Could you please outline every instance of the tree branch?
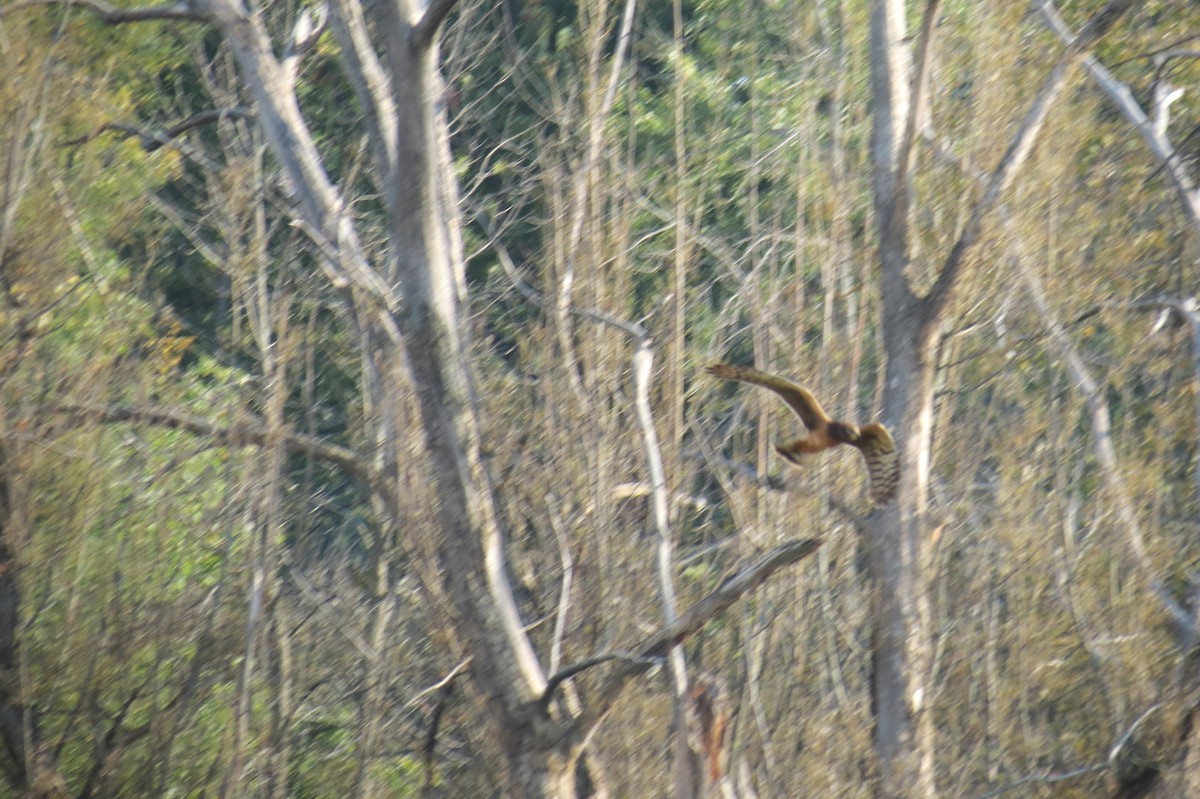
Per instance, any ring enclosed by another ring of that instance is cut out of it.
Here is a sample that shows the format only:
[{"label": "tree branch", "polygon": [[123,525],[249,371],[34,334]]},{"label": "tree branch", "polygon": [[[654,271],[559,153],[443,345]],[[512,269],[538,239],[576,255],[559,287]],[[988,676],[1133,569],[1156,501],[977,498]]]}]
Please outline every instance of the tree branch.
[{"label": "tree branch", "polygon": [[206,18],[210,18],[228,42],[243,76],[243,81],[255,101],[258,118],[267,141],[296,196],[299,207],[298,222],[317,246],[322,256],[318,261],[335,287],[354,285],[375,301],[370,310],[390,337],[399,340],[393,314],[399,307],[399,297],[370,262],[355,226],[352,212],[341,191],[330,178],[312,132],[302,112],[289,73],[274,56],[272,43],[263,20],[259,15],[247,15],[242,0],[191,0]]},{"label": "tree branch", "polygon": [[204,18],[193,9],[189,0],[185,0],[154,6],[119,8],[101,0],[21,0],[5,9],[0,9],[0,16],[15,10],[37,6],[48,6],[81,7],[91,12],[103,22],[110,24],[118,24],[154,20],[183,20],[196,21]]},{"label": "tree branch", "polygon": [[[43,410],[41,415],[66,417],[71,423],[77,425],[89,420],[111,423],[124,422],[138,422],[183,431],[210,438],[220,444],[232,446],[240,444],[264,444],[267,436],[267,426],[258,420],[219,425],[203,417],[168,408],[146,406],[91,404],[61,405]],[[371,486],[376,485],[375,473],[365,460],[351,449],[328,443],[314,437],[295,433],[284,433],[282,444],[289,452],[304,454],[336,465],[352,476]]]},{"label": "tree branch", "polygon": [[1070,42],[1016,131],[1006,151],[986,182],[983,194],[974,206],[970,216],[931,289],[922,302],[922,322],[925,326],[935,323],[946,305],[962,271],[967,253],[981,235],[984,220],[993,209],[1029,155],[1055,101],[1065,86],[1070,69],[1090,51],[1137,0],[1111,0],[1103,9],[1096,13]]},{"label": "tree branch", "polygon": [[[550,301],[525,281],[521,276],[507,248],[499,238],[491,221],[483,218],[482,223],[490,237],[490,242],[506,274],[520,293],[532,303],[546,309],[552,308]],[[570,305],[565,311],[598,323],[612,327],[624,333],[639,343],[639,347],[649,348],[651,339],[645,327],[639,323],[626,321],[600,309],[586,308]]]},{"label": "tree branch", "polygon": [[[1194,383],[1200,387],[1200,310],[1194,298],[1178,299],[1160,298],[1155,300],[1145,300],[1129,303],[1128,307],[1135,310],[1158,310],[1177,321],[1187,325],[1191,338],[1192,374]],[[1196,498],[1200,500],[1200,453],[1193,458],[1193,478],[1196,489]],[[1193,392],[1194,404],[1193,412],[1197,430],[1200,430],[1200,391]]]},{"label": "tree branch", "polygon": [[547,681],[546,687],[537,701],[538,706],[542,711],[547,710],[557,688],[567,680],[593,667],[616,660],[623,660],[635,664],[644,665],[648,668],[662,663],[663,659],[659,657],[641,657],[627,653],[617,652],[606,652],[585,659],[572,664],[553,674]]},{"label": "tree branch", "polygon": [[419,48],[426,48],[431,45],[445,19],[457,3],[457,0],[433,0],[412,31],[412,45]]},{"label": "tree branch", "polygon": [[[913,158],[922,109],[927,103],[929,88],[930,57],[937,15],[940,10],[941,0],[928,0],[922,22],[915,71],[912,80],[911,98],[897,162],[897,174],[895,180],[898,194],[907,197],[910,189]],[[893,204],[893,213],[907,213],[907,200]]]},{"label": "tree branch", "polygon": [[227,109],[213,109],[195,114],[180,122],[161,131],[149,131],[133,125],[114,122],[106,123],[90,134],[63,142],[64,146],[73,146],[86,143],[107,132],[123,133],[127,137],[136,137],[140,139],[142,148],[147,152],[153,152],[171,143],[173,139],[194,128],[213,123],[225,118],[254,119],[254,114],[248,109],[238,107]]},{"label": "tree branch", "polygon": [[440,723],[445,710],[452,696],[460,672],[456,672],[448,679],[444,681],[439,691],[439,695],[430,716],[429,727],[422,750],[425,773],[425,786],[433,786],[435,778],[434,756]]},{"label": "tree branch", "polygon": [[1019,249],[1018,239],[1014,238],[1010,243],[1012,261],[1040,317],[1050,333],[1050,337],[1083,399],[1092,424],[1094,452],[1134,556],[1152,593],[1158,600],[1167,616],[1167,624],[1177,642],[1193,640],[1196,632],[1194,617],[1178,602],[1157,575],[1143,536],[1131,498],[1120,467],[1112,437],[1111,419],[1104,388],[1091,374],[1051,307],[1041,280]]},{"label": "tree branch", "polygon": [[1022,786],[1030,784],[1053,784],[1072,780],[1107,769],[1108,763],[1099,763],[1064,772],[1049,773],[1029,775],[975,797],[975,799],[990,799]]},{"label": "tree branch", "polygon": [[396,146],[396,114],[388,76],[372,47],[361,3],[351,0],[330,0],[330,25],[341,51],[340,63],[354,89],[362,113],[374,166],[372,180],[382,195],[385,191],[387,182],[395,161],[394,154]]},{"label": "tree branch", "polygon": [[99,743],[92,766],[89,770],[84,786],[79,795],[80,799],[90,799],[98,793],[105,779],[111,771],[114,762],[127,747],[149,734],[153,728],[149,722],[127,730],[122,735],[122,730],[134,704],[141,696],[149,681],[147,680],[130,694],[115,716],[108,730]]},{"label": "tree branch", "polygon": [[[551,643],[548,670],[553,673],[560,669],[562,642],[565,635],[567,618],[570,606],[571,591],[574,574],[574,564],[564,523],[559,512],[557,502],[552,493],[548,493],[545,498],[550,522],[559,547],[562,573],[558,605],[555,615],[554,630]],[[543,693],[548,693],[550,689],[546,688]]]},{"label": "tree branch", "polygon": [[748,592],[758,587],[777,571],[800,560],[816,551],[821,543],[820,538],[789,541],[767,552],[751,565],[731,577],[680,615],[678,619],[647,638],[634,648],[626,663],[608,677],[594,703],[569,725],[568,736],[576,743],[582,743],[605,717],[631,680],[649,670],[654,664],[663,660],[674,646],[687,640],[712,619]]},{"label": "tree branch", "polygon": [[[1011,259],[1046,328],[1052,344],[1056,347],[1085,403],[1093,425],[1093,448],[1109,489],[1113,495],[1118,517],[1124,526],[1129,545],[1141,568],[1150,590],[1159,602],[1167,617],[1167,625],[1177,641],[1191,641],[1197,632],[1193,617],[1173,597],[1155,573],[1123,478],[1112,442],[1110,417],[1103,389],[1092,376],[1051,307],[1040,278],[1029,264],[1030,260],[1023,250],[1020,234],[1016,231],[1011,213],[1001,204],[1001,215],[1011,234],[1008,243]],[[1200,352],[1200,317],[1195,316],[1196,306],[1187,300],[1176,301],[1160,299],[1122,304],[1133,309],[1166,308],[1192,327],[1194,352]],[[986,179],[959,163],[962,173],[979,181]],[[1099,309],[1082,314],[1077,321],[1088,317]],[[1196,479],[1200,487],[1200,464]],[[1195,411],[1200,419],[1200,401]],[[1200,360],[1195,367],[1200,370]]]},{"label": "tree branch", "polygon": [[[1093,56],[1089,55],[1083,61],[1085,68],[1108,98],[1136,128],[1160,163],[1160,170],[1166,170],[1184,211],[1193,227],[1200,232],[1200,191],[1178,154],[1186,140],[1174,146],[1168,137],[1168,131],[1159,128],[1141,106],[1128,86],[1120,81]],[[1046,23],[1063,41],[1069,41],[1074,37],[1049,0],[1035,0],[1035,5]],[[1165,53],[1174,48],[1174,43]]]},{"label": "tree branch", "polygon": [[1112,747],[1106,762],[1094,764],[1063,772],[1028,775],[979,795],[974,799],[991,799],[1021,786],[1033,783],[1052,784],[1071,780],[1094,773],[1107,770],[1117,771],[1119,765],[1117,761],[1126,745],[1143,722],[1153,713],[1161,708],[1161,703],[1156,703],[1145,711],[1133,722]]}]

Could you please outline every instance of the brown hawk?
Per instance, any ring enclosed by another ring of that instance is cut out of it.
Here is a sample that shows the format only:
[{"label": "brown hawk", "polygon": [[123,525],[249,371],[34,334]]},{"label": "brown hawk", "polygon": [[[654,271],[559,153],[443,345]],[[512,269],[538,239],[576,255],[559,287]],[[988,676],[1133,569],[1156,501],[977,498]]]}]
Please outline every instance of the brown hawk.
[{"label": "brown hawk", "polygon": [[785,444],[776,444],[777,453],[796,465],[802,465],[802,456],[819,452],[841,444],[848,444],[859,449],[866,461],[870,496],[876,505],[886,505],[894,496],[899,484],[899,459],[895,444],[886,427],[876,423],[860,426],[845,422],[832,420],[824,411],[812,393],[801,386],[782,378],[753,368],[714,363],[705,370],[715,377],[749,383],[769,389],[781,397],[800,418],[809,432],[807,436]]}]

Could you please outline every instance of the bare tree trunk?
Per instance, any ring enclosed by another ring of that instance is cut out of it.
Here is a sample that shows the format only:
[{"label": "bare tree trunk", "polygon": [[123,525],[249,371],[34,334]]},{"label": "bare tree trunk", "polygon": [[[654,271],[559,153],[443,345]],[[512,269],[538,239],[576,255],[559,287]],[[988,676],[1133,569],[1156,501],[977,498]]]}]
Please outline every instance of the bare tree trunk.
[{"label": "bare tree trunk", "polygon": [[894,426],[901,449],[901,485],[896,501],[874,512],[864,525],[866,554],[873,582],[872,700],[875,751],[879,762],[880,796],[932,796],[932,784],[918,786],[918,746],[914,738],[913,718],[925,674],[920,668],[923,652],[928,651],[927,632],[920,624],[915,608],[919,577],[918,544],[927,491],[932,415],[932,355],[936,344],[929,327],[922,325],[920,303],[903,276],[909,261],[905,175],[900,171],[903,130],[914,103],[903,0],[873,0],[871,7],[873,189],[879,239],[883,301],[883,336],[887,349],[883,419]]},{"label": "bare tree trunk", "polygon": [[873,582],[872,699],[875,723],[874,740],[880,767],[881,795],[932,795],[932,781],[925,753],[915,738],[914,717],[922,712],[930,657],[929,633],[916,609],[922,589],[920,533],[923,527],[932,423],[933,342],[923,341],[909,319],[888,318],[892,312],[885,306],[884,323],[888,345],[884,418],[896,424],[904,464],[898,500],[871,514],[863,525],[867,560]]},{"label": "bare tree trunk", "polygon": [[883,296],[883,331],[887,360],[884,389],[884,420],[895,427],[901,452],[901,484],[896,501],[872,513],[862,526],[873,580],[873,679],[874,743],[880,766],[881,796],[934,797],[936,790],[934,767],[935,733],[931,706],[932,653],[922,551],[927,527],[928,489],[932,450],[935,358],[949,303],[961,280],[965,256],[978,240],[984,222],[1027,158],[1071,71],[1133,4],[1135,0],[1111,0],[1073,37],[1022,120],[1017,124],[1003,157],[989,176],[958,237],[927,292],[918,296],[905,272],[910,262],[909,230],[916,132],[922,127],[931,47],[940,0],[927,0],[914,66],[909,48],[903,0],[871,0],[871,54],[873,187]]},{"label": "bare tree trunk", "polygon": [[[674,121],[674,179],[673,314],[670,345],[668,349],[669,397],[668,438],[666,450],[667,465],[661,487],[655,486],[656,515],[661,490],[664,517],[657,524],[660,536],[659,553],[660,594],[666,621],[672,622],[676,613],[673,579],[670,569],[675,568],[670,525],[669,497],[675,496],[682,486],[685,388],[684,379],[688,269],[691,256],[688,228],[687,150],[685,140],[685,72],[681,69],[676,78],[672,100]],[[675,707],[675,729],[673,778],[675,799],[688,799],[704,789],[696,754],[691,745],[687,665],[682,647],[676,647],[671,654],[672,679]],[[648,462],[652,466],[656,458],[654,428],[647,395],[643,403],[639,392],[639,417],[644,417],[643,426]],[[683,42],[684,32],[681,0],[672,2],[674,52],[681,63],[684,56]],[[647,341],[634,359],[645,359],[644,373],[638,383],[649,380],[651,350]]]},{"label": "bare tree trunk", "polygon": [[[438,60],[437,34],[455,0],[402,0],[380,6],[384,59],[373,53],[360,6],[348,0],[332,3],[333,29],[344,52],[342,63],[364,112],[366,134],[387,210],[388,246],[382,266],[369,260],[342,192],[329,178],[294,92],[300,25],[279,60],[261,16],[248,13],[238,0],[195,0],[194,5],[94,11],[110,22],[193,17],[211,22],[226,39],[257,108],[256,118],[298,201],[297,226],[309,237],[331,287],[347,300],[362,346],[367,438],[380,448],[365,460],[325,446],[370,486],[383,529],[397,529],[404,510],[397,489],[416,474],[430,479],[439,588],[450,601],[455,638],[469,653],[470,669],[506,765],[501,787],[508,796],[572,798],[576,793],[576,765],[594,732],[631,680],[670,658],[680,686],[682,644],[712,618],[779,569],[816,551],[817,540],[793,541],[775,548],[687,610],[674,612],[667,484],[649,403],[650,351],[646,332],[633,332],[640,345],[635,360],[638,383],[637,413],[643,427],[660,545],[660,583],[667,619],[659,631],[626,653],[606,652],[547,677],[524,627],[507,573],[502,524],[481,453],[481,421],[468,336],[463,255]],[[282,430],[283,364],[265,361],[264,372],[275,380],[274,406],[265,426],[238,426],[269,451],[274,478],[256,529],[262,534],[250,583],[244,664],[236,720],[237,744],[226,775],[226,792],[237,793],[253,737],[249,720],[256,658],[263,657],[263,613],[272,588],[266,582],[274,565],[279,473],[286,453],[300,438]],[[561,718],[553,693],[580,670],[615,661],[595,698]],[[413,465],[396,457],[395,437],[408,428],[406,388],[415,389],[425,462]],[[268,303],[255,321],[261,349],[269,349],[273,321]],[[212,424],[165,413],[166,423],[194,430],[216,430]],[[616,58],[601,108],[610,108],[621,70]],[[626,0],[621,27],[621,49],[627,46],[634,4]],[[557,301],[570,305],[570,285],[560,286]],[[386,629],[387,613],[377,616],[376,642]],[[589,151],[595,156],[600,126],[592,128]],[[374,738],[362,740],[364,760],[370,760]],[[119,409],[100,414],[125,419],[129,412]],[[385,590],[389,582],[385,571],[378,583]],[[369,776],[359,787],[369,793]]]}]

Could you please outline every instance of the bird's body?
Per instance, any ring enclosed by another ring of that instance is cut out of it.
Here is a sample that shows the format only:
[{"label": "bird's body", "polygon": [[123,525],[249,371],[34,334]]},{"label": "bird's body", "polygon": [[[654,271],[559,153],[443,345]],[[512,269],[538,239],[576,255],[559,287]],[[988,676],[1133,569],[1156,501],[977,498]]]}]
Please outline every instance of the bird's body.
[{"label": "bird's body", "polygon": [[803,387],[785,379],[753,368],[723,364],[715,364],[707,367],[707,372],[716,377],[744,382],[766,388],[779,395],[800,418],[808,431],[807,435],[789,443],[776,445],[776,449],[782,457],[797,465],[802,465],[802,457],[843,444],[854,446],[862,453],[867,466],[870,496],[876,505],[884,505],[894,497],[899,484],[899,459],[894,442],[886,427],[880,424],[869,424],[861,427],[847,422],[832,420],[821,407],[813,394]]}]

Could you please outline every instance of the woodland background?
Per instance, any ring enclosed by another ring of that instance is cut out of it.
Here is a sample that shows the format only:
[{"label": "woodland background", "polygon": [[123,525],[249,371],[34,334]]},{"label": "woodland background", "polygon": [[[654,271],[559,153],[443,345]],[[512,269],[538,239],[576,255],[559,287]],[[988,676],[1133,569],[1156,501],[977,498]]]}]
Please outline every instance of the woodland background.
[{"label": "woodland background", "polygon": [[[449,138],[441,194],[420,194],[462,280],[463,374],[471,374],[477,440],[462,436],[464,481],[493,499],[495,539],[483,515],[452,536],[436,447],[458,438],[432,423],[416,345],[391,362],[384,322],[419,293],[380,265],[383,287],[338,266],[348,240],[314,211],[264,99],[293,92],[363,263],[392,263],[411,218],[387,173],[348,43],[357,24],[389,73],[401,128],[411,116],[385,2],[261,0],[237,17],[232,0],[166,4],[139,14],[91,0],[8,0],[0,12],[0,797],[366,797],[523,795],[522,753],[543,746],[558,796],[1198,796],[1196,611],[1200,608],[1200,327],[1194,302],[1200,270],[1200,7],[1194,0],[1109,3],[1124,13],[1053,98],[1031,150],[988,209],[930,335],[928,409],[927,486],[905,485],[900,507],[916,560],[870,531],[861,459],[847,447],[796,470],[771,450],[799,426],[774,397],[703,375],[711,361],[753,364],[804,381],[836,416],[889,422],[906,442],[913,427],[887,414],[888,286],[877,139],[882,13],[899,8],[911,32],[890,42],[918,74],[902,273],[919,294],[936,282],[1064,47],[1048,16],[1078,28],[1104,4],[948,0],[920,5],[881,0],[527,0],[439,2],[441,82],[422,96]],[[634,647],[772,548],[798,538],[822,543],[689,633],[670,657]],[[484,610],[506,582],[525,637],[545,674],[606,654],[562,683],[502,693]],[[890,557],[911,570],[904,617],[918,643],[895,683],[879,682],[880,571]],[[241,25],[251,18],[268,37],[285,86],[257,94]],[[729,721],[725,739],[706,735],[701,698]],[[879,729],[889,690],[902,708],[898,735]],[[588,718],[567,745],[539,725]],[[423,160],[400,147],[394,175]],[[610,694],[622,663],[641,672]],[[1138,131],[1120,98],[1147,114]]]}]

